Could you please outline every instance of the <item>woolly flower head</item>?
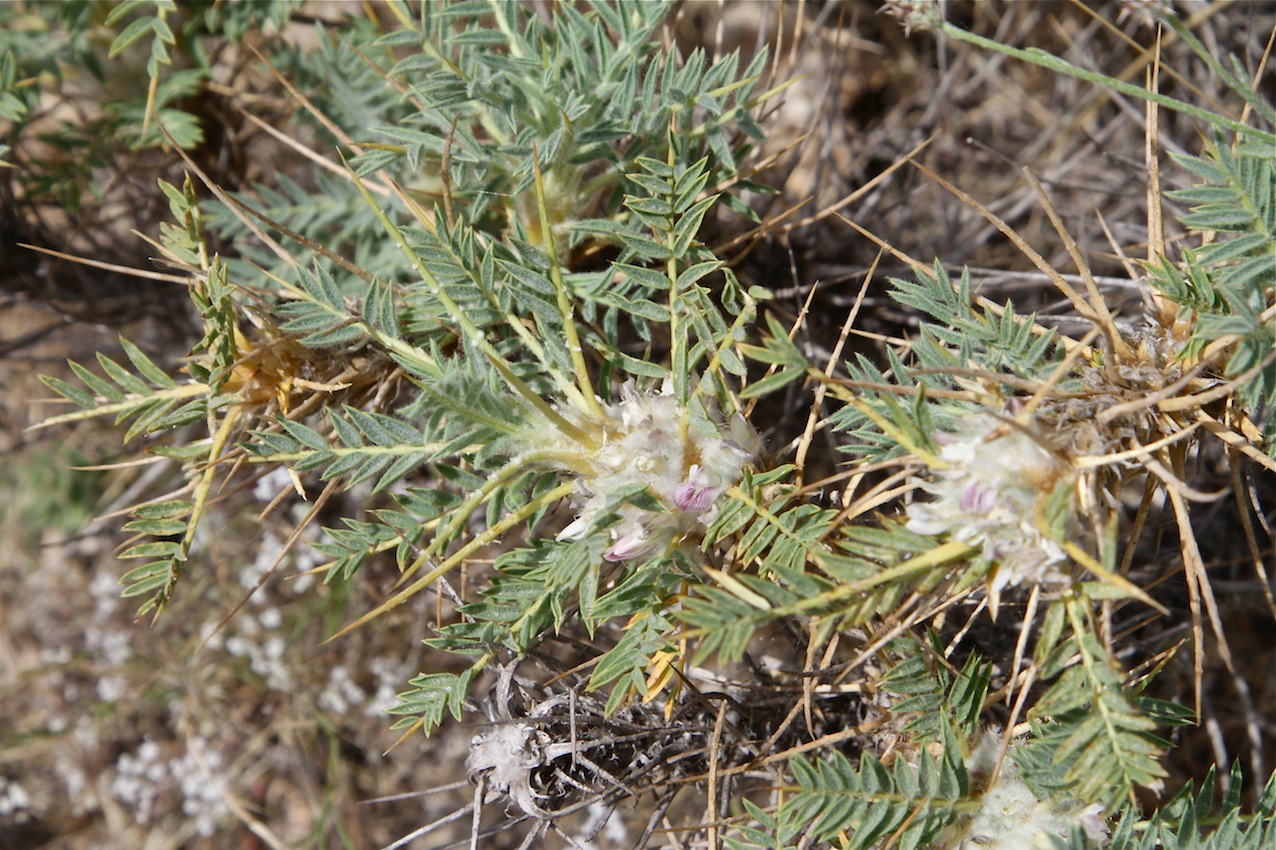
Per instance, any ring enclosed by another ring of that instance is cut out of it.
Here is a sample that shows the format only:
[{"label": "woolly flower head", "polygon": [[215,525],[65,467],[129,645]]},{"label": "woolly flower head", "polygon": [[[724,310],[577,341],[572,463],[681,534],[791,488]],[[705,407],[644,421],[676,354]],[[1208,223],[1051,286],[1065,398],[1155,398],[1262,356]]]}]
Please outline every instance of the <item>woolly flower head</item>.
[{"label": "woolly flower head", "polygon": [[996,729],[989,729],[981,737],[966,764],[973,781],[978,785],[993,780],[978,797],[980,809],[958,834],[953,836],[943,845],[945,850],[1049,850],[1057,846],[1056,839],[1067,839],[1074,826],[1080,826],[1094,846],[1103,846],[1108,842],[1109,834],[1102,807],[1096,804],[1084,808],[1065,800],[1041,800],[1036,797],[1021,777],[1011,757],[1004,761],[998,774],[993,777],[1000,745],[1000,735]]},{"label": "woolly flower head", "polygon": [[631,382],[623,385],[619,402],[605,407],[606,422],[583,424],[592,432],[604,435],[598,450],[576,452],[567,468],[577,475],[574,501],[579,514],[559,535],[559,540],[580,538],[606,520],[611,542],[604,556],[612,562],[631,559],[699,538],[717,514],[717,503],[726,490],[740,480],[745,465],[755,457],[761,445],[758,435],[739,413],[717,425],[714,434],[687,424],[688,411],[676,400],[667,382],[658,392],[639,392]]},{"label": "woolly flower head", "polygon": [[1117,19],[1118,24],[1122,23],[1127,17],[1133,18],[1142,26],[1155,27],[1164,19],[1173,13],[1172,3],[1168,0],[1118,0],[1118,5],[1121,9]]},{"label": "woolly flower head", "polygon": [[910,36],[913,30],[922,31],[931,31],[939,29],[944,20],[944,0],[887,0],[878,11],[900,21],[904,27],[906,36]]},{"label": "woolly flower head", "polygon": [[913,503],[908,510],[908,530],[929,536],[950,534],[953,539],[981,549],[982,556],[995,564],[989,584],[990,605],[994,615],[1001,590],[1009,585],[1031,584],[1059,587],[1071,580],[1061,565],[1068,560],[1062,549],[1041,530],[1039,505],[1063,487],[1071,487],[1063,465],[1026,433],[989,416],[972,416],[961,433],[935,435],[941,447],[940,458],[946,465],[929,480],[916,480],[919,487],[934,498],[928,502]]}]

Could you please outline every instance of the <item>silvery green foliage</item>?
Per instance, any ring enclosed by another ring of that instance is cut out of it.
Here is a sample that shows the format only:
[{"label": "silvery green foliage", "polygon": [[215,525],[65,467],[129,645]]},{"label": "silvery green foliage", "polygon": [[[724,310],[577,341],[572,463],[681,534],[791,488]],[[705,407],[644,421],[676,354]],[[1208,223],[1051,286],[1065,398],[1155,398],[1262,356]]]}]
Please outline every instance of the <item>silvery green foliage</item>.
[{"label": "silvery green foliage", "polygon": [[[1186,318],[1157,363],[1121,362],[1123,386],[1113,389],[1101,354],[1068,359],[1075,345],[1006,305],[979,302],[966,272],[951,277],[941,263],[891,282],[894,301],[923,317],[911,347],[845,365],[856,392],[830,395],[841,404],[828,419],[855,474],[874,462],[911,464],[900,478],[912,501],[882,501],[879,516],[855,515],[812,499],[795,466],[770,460],[743,403],[808,379],[823,380],[776,318],[754,328],[763,291],[746,289],[699,238],[715,204],[737,209],[742,163],[762,131],[753,118],[765,54],[750,63],[663,50],[654,37],[671,6],[653,3],[530,4],[495,2],[389,4],[399,24],[386,33],[365,21],[320,34],[312,55],[276,45],[271,62],[305,88],[316,130],[342,151],[322,174],[197,203],[194,185],[164,187],[176,222],[164,232],[168,259],[192,270],[191,296],[207,331],[178,379],[126,343],[131,368],[108,358],[51,387],[90,415],[114,415],[132,438],[178,437],[153,449],[182,465],[182,488],[133,512],[125,591],[158,615],[194,557],[195,532],[225,470],[286,468],[298,487],[331,486],[360,504],[327,528],[328,582],[346,581],[378,557],[393,561],[401,580],[386,601],[351,627],[430,589],[452,606],[425,643],[452,658],[414,677],[394,710],[400,728],[427,731],[476,709],[476,685],[499,666],[506,700],[484,706],[502,725],[474,736],[467,768],[484,789],[477,802],[508,800],[542,824],[591,800],[612,803],[677,739],[703,759],[712,713],[680,730],[676,714],[708,702],[682,696],[695,669],[743,660],[762,635],[789,628],[815,649],[899,629],[874,650],[879,669],[861,682],[892,736],[890,746],[861,735],[852,758],[833,745],[781,758],[775,782],[736,785],[741,803],[721,828],[727,847],[1047,847],[1258,846],[1272,832],[1272,784],[1248,820],[1229,796],[1222,828],[1202,838],[1209,800],[1180,798],[1149,820],[1134,810],[1134,793],[1164,780],[1162,729],[1185,722],[1183,711],[1147,698],[1114,653],[1099,612],[1114,599],[1151,600],[1116,571],[1116,524],[1097,521],[1108,481],[1076,464],[1107,449],[1088,405],[1109,407],[1230,334],[1237,343],[1218,364],[1226,376],[1245,376],[1270,359],[1271,170],[1246,142],[1183,163],[1206,182],[1176,197],[1197,207],[1188,225],[1240,234],[1154,267],[1155,282]],[[1044,613],[1014,661],[1032,664],[1040,690],[999,764],[986,718],[993,664],[973,656],[962,663],[898,612],[943,605],[972,591],[996,614],[1001,594],[1032,594]],[[566,693],[511,684],[518,663],[562,636],[593,652]],[[628,764],[601,766],[585,758],[568,705],[588,708],[587,750],[617,757],[609,724],[621,715],[653,745]],[[1254,378],[1237,397],[1270,428],[1271,386]],[[119,36],[169,44],[162,13]],[[740,775],[757,758],[751,739],[731,751]],[[463,592],[458,573],[497,552]],[[778,782],[786,792],[766,806],[754,801]],[[218,239],[237,253],[225,262],[209,247]],[[1136,434],[1148,418],[1116,423]]]},{"label": "silvery green foliage", "polygon": [[[42,140],[55,149],[79,154],[60,163],[55,160],[23,162],[17,177],[28,199],[57,198],[71,208],[78,209],[88,173],[124,151],[159,147],[166,143],[160,123],[180,145],[193,147],[205,140],[199,119],[183,106],[211,76],[210,60],[199,41],[211,37],[240,42],[246,33],[267,26],[280,27],[300,4],[295,0],[263,0],[251,3],[178,4],[170,0],[130,0],[109,4],[78,0],[56,3],[7,3],[0,7],[0,118],[12,124],[6,131],[14,142],[44,115],[43,87],[30,84],[43,73],[62,82],[84,73],[106,88],[100,114],[74,122],[59,121],[56,126],[39,125]],[[122,65],[140,64],[149,85],[134,91],[116,91],[110,86]],[[105,34],[113,34],[104,55],[97,41]],[[173,67],[176,53],[181,53],[180,70]]]},{"label": "silvery green foliage", "polygon": [[1210,343],[1232,335],[1239,339],[1226,363],[1225,376],[1243,380],[1237,396],[1248,410],[1256,411],[1262,431],[1267,436],[1264,446],[1269,455],[1276,456],[1276,445],[1271,436],[1276,430],[1276,371],[1270,367],[1276,357],[1276,317],[1270,315],[1267,294],[1276,283],[1276,162],[1271,144],[1255,142],[1230,143],[1218,133],[1200,156],[1176,155],[1175,161],[1199,180],[1198,185],[1168,193],[1171,199],[1192,208],[1180,221],[1192,231],[1216,234],[1213,240],[1195,249],[1183,247],[1179,264],[1164,256],[1148,266],[1149,282],[1180,307],[1186,338],[1179,341],[1185,360],[1198,356]]}]

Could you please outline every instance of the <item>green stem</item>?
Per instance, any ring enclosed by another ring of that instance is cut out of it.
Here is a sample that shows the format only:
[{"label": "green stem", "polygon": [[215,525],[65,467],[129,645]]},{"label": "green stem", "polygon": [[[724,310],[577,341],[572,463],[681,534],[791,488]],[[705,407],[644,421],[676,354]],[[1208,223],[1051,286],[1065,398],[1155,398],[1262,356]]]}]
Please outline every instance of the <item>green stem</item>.
[{"label": "green stem", "polygon": [[[728,331],[723,337],[705,369],[705,371],[691,395],[692,400],[706,392],[710,382],[715,377],[721,382],[721,361],[723,352],[736,344],[737,340],[736,334],[753,321],[756,316],[756,303],[752,297],[745,293],[745,302],[744,306]],[[739,405],[737,400],[737,410]]]},{"label": "green stem", "polygon": [[[680,295],[678,287],[678,274],[676,250],[676,213],[670,212],[668,229],[663,235],[665,244],[669,251],[669,256],[666,261],[666,274],[670,283],[669,307],[670,317],[670,362],[675,394],[678,404],[684,408],[680,437],[685,442],[689,423],[685,411],[688,399],[689,381],[689,340],[680,320]],[[671,191],[666,199],[673,210],[676,198],[677,177],[674,135],[677,131],[675,117],[671,117],[668,132],[666,163],[669,167]]]},{"label": "green stem", "polygon": [[[686,136],[691,139],[698,139],[703,137],[712,126],[724,127],[734,123],[739,115],[752,112],[756,107],[780,94],[800,81],[803,77],[796,77],[777,85],[760,94],[753,96],[743,103],[732,106],[715,117],[713,124],[705,123],[692,128]],[[735,89],[746,83],[751,82],[756,77],[709,92],[716,97],[721,93]],[[677,107],[673,107],[675,112],[680,111]]]},{"label": "green stem", "polygon": [[1270,124],[1276,125],[1276,112],[1258,96],[1256,92],[1228,71],[1216,57],[1206,48],[1177,15],[1170,14],[1166,18],[1167,23],[1192,50],[1203,61],[1235,92],[1240,96],[1259,114]]},{"label": "green stem", "polygon": [[535,198],[544,242],[550,263],[550,275],[555,291],[557,305],[563,326],[566,342],[579,392],[570,394],[584,413],[600,420],[605,417],[592,387],[588,369],[584,359],[583,349],[575,322],[574,309],[569,299],[557,251],[556,240],[547,206],[542,172],[540,167],[538,147],[533,143],[532,155],[535,183]]},{"label": "green stem", "polygon": [[374,455],[404,456],[424,452],[435,452],[443,443],[432,443],[428,445],[416,445],[398,444],[386,447],[373,445],[356,447],[333,447],[326,449],[282,453],[265,456],[245,458],[247,463],[294,463],[306,460],[322,453],[330,453],[335,459],[359,454]]},{"label": "green stem", "polygon": [[[408,261],[410,268],[418,274],[463,334],[464,339],[485,356],[513,391],[538,410],[550,423],[573,439],[586,445],[596,445],[594,440],[562,416],[515,374],[510,366],[492,345],[486,336],[450,296],[400,230],[380,207],[357,175],[343,159],[347,171],[352,181],[397,247]],[[399,341],[396,353],[400,347],[412,353],[417,350]]]},{"label": "green stem", "polygon": [[428,559],[437,555],[440,548],[452,540],[461,530],[478,508],[490,498],[495,491],[529,467],[544,460],[554,453],[548,452],[531,452],[514,459],[492,474],[480,489],[471,494],[464,502],[449,512],[447,522],[431,543],[403,572],[398,582],[400,584],[418,571]]},{"label": "green stem", "polygon": [[961,29],[946,21],[942,26],[942,31],[951,38],[1035,64],[1042,67],[1099,85],[1129,96],[1136,97],[1199,119],[1211,125],[1225,127],[1239,134],[1247,135],[1256,140],[1276,144],[1276,135],[1260,130],[1237,121],[1176,99],[1100,73],[1081,68],[1038,48],[1019,49]]},{"label": "green stem", "polygon": [[493,16],[500,30],[505,36],[510,55],[516,58],[523,58],[524,54],[519,41],[519,36],[514,30],[505,14],[505,3],[489,0]]},{"label": "green stem", "polygon": [[913,557],[908,560],[861,580],[839,585],[824,593],[772,610],[772,617],[809,614],[826,608],[837,601],[858,596],[880,585],[906,581],[936,569],[970,557],[978,553],[977,549],[959,541],[951,540]]},{"label": "green stem", "polygon": [[[420,349],[396,337],[390,335],[357,317],[323,302],[301,288],[259,266],[253,265],[257,270],[274,282],[284,291],[296,298],[318,306],[334,318],[356,326],[378,344],[387,350],[395,360],[408,369],[441,378],[442,372],[439,366]],[[359,182],[359,188],[365,192],[365,196],[371,203],[371,197]]]},{"label": "green stem", "polygon": [[403,603],[454,568],[481,548],[492,543],[548,505],[571,494],[575,484],[567,482],[544,494],[508,516],[463,546],[428,573],[396,593],[388,600],[342,629],[324,642],[331,642]]},{"label": "green stem", "polygon": [[[508,318],[507,325],[519,338],[528,351],[543,365],[554,383],[564,395],[577,403],[577,408],[581,407],[581,401],[576,397],[580,394],[575,386],[553,363],[548,356],[542,343],[523,322],[518,320],[517,316],[507,314]],[[471,270],[468,274],[476,288],[481,291],[493,309],[505,312],[495,295],[483,284],[482,275]],[[466,264],[451,249],[451,243],[447,240],[440,240],[460,268],[465,268]]]}]

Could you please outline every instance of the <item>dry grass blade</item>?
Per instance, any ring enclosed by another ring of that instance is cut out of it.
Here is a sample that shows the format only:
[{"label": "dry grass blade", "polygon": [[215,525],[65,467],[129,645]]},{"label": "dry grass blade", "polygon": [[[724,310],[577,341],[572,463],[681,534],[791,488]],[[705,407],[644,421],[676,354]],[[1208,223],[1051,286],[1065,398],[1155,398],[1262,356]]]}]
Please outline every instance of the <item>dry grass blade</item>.
[{"label": "dry grass blade", "polygon": [[197,653],[207,645],[248,603],[255,593],[266,583],[288,556],[305,531],[319,514],[332,496],[337,490],[338,482],[333,481],[328,484],[316,499],[310,510],[295,526],[287,539],[267,568],[236,604],[219,620],[212,630],[207,633],[192,654]]},{"label": "dry grass blade", "polygon": [[[843,324],[842,329],[824,366],[824,374],[833,374],[841,361],[843,349],[863,303],[864,298],[872,281],[881,255],[880,251],[869,269]],[[799,471],[795,483],[802,485],[802,474],[806,467],[805,463],[828,388],[826,382],[818,381],[816,387],[808,418],[795,454],[794,462]]]},{"label": "dry grass blade", "polygon": [[19,242],[17,246],[48,255],[90,267],[119,273],[138,278],[178,284],[184,286],[190,285],[190,279],[184,276],[172,275],[105,262],[82,257],[51,249]]},{"label": "dry grass blade", "polygon": [[[1120,340],[1119,330],[1105,323],[1088,301],[1008,224],[980,202],[950,183],[928,168],[915,160],[909,160],[915,168],[976,211],[1006,236],[1024,256],[1028,258],[1038,270],[1045,274],[1059,291],[1067,297],[1077,314],[1093,323],[1097,327],[1103,328],[1105,336],[1110,343]],[[1117,352],[1126,349],[1124,342],[1118,342]]]}]

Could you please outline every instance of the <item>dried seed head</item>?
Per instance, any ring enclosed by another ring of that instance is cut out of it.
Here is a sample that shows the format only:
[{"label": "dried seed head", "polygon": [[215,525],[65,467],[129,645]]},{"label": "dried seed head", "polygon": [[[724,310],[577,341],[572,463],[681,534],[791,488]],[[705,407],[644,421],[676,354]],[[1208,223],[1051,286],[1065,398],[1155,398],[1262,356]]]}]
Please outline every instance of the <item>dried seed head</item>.
[{"label": "dried seed head", "polygon": [[472,783],[482,779],[495,799],[505,794],[527,814],[536,817],[545,817],[553,814],[541,808],[537,801],[539,796],[532,786],[532,771],[544,765],[543,750],[549,738],[535,727],[522,723],[510,723],[494,726],[473,737],[466,763],[467,774]]}]

